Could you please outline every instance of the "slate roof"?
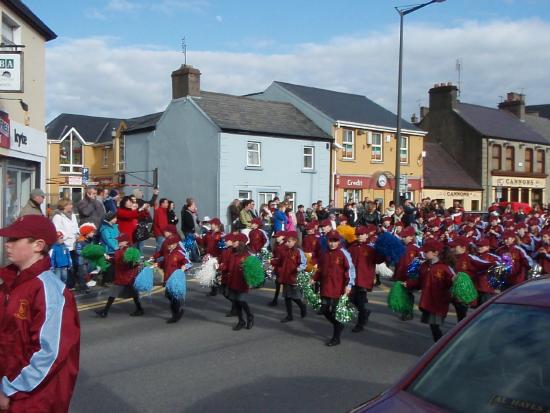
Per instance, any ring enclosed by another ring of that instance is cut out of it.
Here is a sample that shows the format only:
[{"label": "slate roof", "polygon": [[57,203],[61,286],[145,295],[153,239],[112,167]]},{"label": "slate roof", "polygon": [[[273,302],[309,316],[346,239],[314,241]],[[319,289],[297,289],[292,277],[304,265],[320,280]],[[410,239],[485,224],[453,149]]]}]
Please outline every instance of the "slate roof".
[{"label": "slate roof", "polygon": [[538,112],[538,114],[542,117],[544,117],[550,119],[550,104],[543,104],[539,105],[529,105],[525,107],[526,112],[530,113],[534,112]]},{"label": "slate roof", "polygon": [[4,3],[14,11],[22,18],[32,27],[44,36],[45,40],[49,41],[57,38],[57,34],[55,33],[39,18],[20,0],[3,0],[3,4]]},{"label": "slate roof", "polygon": [[266,134],[277,136],[288,136],[320,139],[329,141],[333,139],[320,129],[301,112],[289,103],[267,101],[250,98],[211,92],[201,92],[201,97],[191,97],[203,111],[224,131]]},{"label": "slate roof", "polygon": [[424,188],[437,188],[469,190],[481,190],[482,186],[473,179],[460,165],[451,155],[447,153],[441,145],[433,142],[424,141],[424,149],[426,152],[426,156],[424,159]]},{"label": "slate roof", "polygon": [[51,121],[46,127],[47,138],[53,140],[59,140],[70,128],[75,128],[84,140],[88,144],[112,142],[112,128],[117,129],[123,119],[70,114],[63,113]]},{"label": "slate roof", "polygon": [[[392,128],[396,128],[397,116],[393,113],[364,96],[355,94],[346,93],[276,81],[274,83],[287,90],[313,106],[326,115],[335,121],[343,121],[382,126]],[[409,122],[403,119],[402,124],[403,129],[421,132],[423,131]]]},{"label": "slate roof", "polygon": [[144,116],[127,119],[125,122],[127,127],[124,133],[125,135],[132,134],[145,131],[149,131],[155,129],[157,123],[160,119],[164,112],[159,112],[157,113],[149,114]]},{"label": "slate roof", "polygon": [[550,145],[550,119],[536,115],[526,114],[525,117],[525,123],[531,128],[546,138]]},{"label": "slate roof", "polygon": [[466,122],[484,136],[516,141],[540,144],[549,144],[550,142],[543,136],[518,119],[515,115],[507,111],[471,104],[457,102],[457,106],[455,112]]}]

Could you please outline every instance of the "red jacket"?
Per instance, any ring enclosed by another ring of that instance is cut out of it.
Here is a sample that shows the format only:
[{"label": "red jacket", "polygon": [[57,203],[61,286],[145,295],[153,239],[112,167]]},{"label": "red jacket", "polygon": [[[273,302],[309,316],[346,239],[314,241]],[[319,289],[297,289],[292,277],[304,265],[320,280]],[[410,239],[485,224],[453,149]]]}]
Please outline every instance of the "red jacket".
[{"label": "red jacket", "polygon": [[365,242],[363,243],[356,241],[349,247],[349,252],[352,258],[356,273],[355,286],[371,290],[374,286],[376,264],[384,262],[385,257],[378,255],[375,250],[374,247]]},{"label": "red jacket", "polygon": [[135,243],[134,237],[134,233],[138,223],[138,211],[121,207],[117,209],[117,222],[119,229],[120,233],[124,233],[128,235],[132,241],[132,243]]},{"label": "red jacket", "polygon": [[137,275],[139,270],[139,266],[131,264],[124,262],[124,254],[129,247],[125,247],[116,251],[114,257],[114,264],[115,274],[113,283],[116,285],[126,286],[127,285],[133,285],[134,280]]},{"label": "red jacket", "polygon": [[168,224],[168,209],[160,206],[154,209],[153,228],[153,233],[155,237],[163,236],[163,230]]},{"label": "red jacket", "polygon": [[313,278],[316,281],[320,281],[321,289],[320,293],[322,297],[337,299],[343,295],[350,281],[349,274],[350,266],[346,257],[339,246],[337,249],[328,251],[322,254],[319,261],[319,267]]},{"label": "red jacket", "polygon": [[256,254],[260,252],[267,241],[267,237],[262,229],[252,229],[249,233],[248,238],[249,236],[249,247],[252,252]]},{"label": "red jacket", "polygon": [[525,251],[520,247],[516,245],[508,246],[504,245],[495,252],[501,257],[508,255],[512,258],[512,269],[510,274],[508,277],[508,282],[510,286],[512,286],[522,282],[526,279],[527,272],[531,265],[531,259],[527,255]]},{"label": "red jacket", "polygon": [[318,234],[308,234],[303,237],[302,244],[302,248],[305,254],[306,253],[313,254],[317,248],[318,240],[319,237]]},{"label": "red jacket", "polygon": [[408,267],[412,262],[416,258],[421,256],[421,249],[412,242],[406,245],[406,249],[396,265],[393,278],[398,281],[407,281],[407,273]]},{"label": "red jacket", "polygon": [[[486,229],[485,231],[485,235],[489,240],[491,250],[495,250],[499,247],[501,238],[503,231],[504,231],[502,226],[500,225],[493,226],[489,225]],[[500,235],[495,235],[498,234]]]},{"label": "red jacket", "polygon": [[[481,274],[474,280],[476,288],[480,293],[487,293],[492,294],[496,292],[491,286],[488,281],[487,271]],[[496,263],[500,261],[500,257],[498,255],[488,252],[483,253],[478,256],[485,261],[490,262],[493,267]]]},{"label": "red jacket", "polygon": [[220,257],[222,250],[219,249],[218,245],[224,234],[220,231],[214,232],[210,230],[201,238],[196,238],[198,244],[204,248],[206,253],[216,258]]},{"label": "red jacket", "polygon": [[244,279],[244,275],[242,267],[242,262],[250,255],[246,250],[239,254],[234,251],[230,260],[230,265],[228,275],[227,286],[232,290],[236,291],[240,293],[244,293],[248,292],[249,288]]},{"label": "red jacket", "polygon": [[[542,268],[542,274],[550,274],[550,244],[545,244],[541,241],[536,244],[534,252],[534,256],[538,263]],[[544,252],[539,252],[540,248],[544,248]]]},{"label": "red jacket", "polygon": [[273,249],[272,254],[272,258],[270,262],[273,268],[273,271],[274,275],[278,277],[278,274],[279,266],[282,265],[282,257],[284,253],[284,250],[287,248],[284,242],[280,244],[276,242]]},{"label": "red jacket", "polygon": [[450,301],[451,303],[451,294],[450,290],[452,286],[452,280],[455,274],[449,266],[441,262],[437,262],[434,264],[426,260],[420,267],[418,280],[407,280],[407,286],[416,286],[422,290],[419,306],[420,309],[443,317],[447,315]]},{"label": "red jacket", "polygon": [[11,413],[46,412],[60,413],[68,411],[79,369],[80,330],[78,311],[73,295],[55,275],[49,271],[51,266],[49,257],[45,257],[17,275],[18,269],[12,265],[0,269],[0,278],[4,281],[0,287],[0,347],[0,390],[10,398],[10,408],[6,411]]},{"label": "red jacket", "polygon": [[181,269],[181,267],[188,263],[188,261],[185,256],[184,252],[178,244],[173,250],[169,252],[165,259],[163,263],[163,267],[164,275],[163,280],[165,283],[175,270]]},{"label": "red jacket", "polygon": [[281,284],[296,285],[297,283],[297,275],[298,271],[301,266],[305,266],[305,262],[302,262],[302,254],[300,250],[295,247],[291,248],[285,247],[285,248],[280,259],[280,264],[278,268],[278,279]]},{"label": "red jacket", "polygon": [[221,283],[222,285],[226,285],[227,283],[229,267],[230,267],[230,262],[233,254],[232,253],[232,249],[233,248],[229,247],[222,250],[221,253],[219,260],[219,269],[218,269],[221,274]]},{"label": "red jacket", "polygon": [[455,272],[463,272],[467,274],[474,282],[477,277],[479,273],[486,273],[489,268],[494,265],[492,262],[484,260],[474,255],[466,253],[455,255]]}]

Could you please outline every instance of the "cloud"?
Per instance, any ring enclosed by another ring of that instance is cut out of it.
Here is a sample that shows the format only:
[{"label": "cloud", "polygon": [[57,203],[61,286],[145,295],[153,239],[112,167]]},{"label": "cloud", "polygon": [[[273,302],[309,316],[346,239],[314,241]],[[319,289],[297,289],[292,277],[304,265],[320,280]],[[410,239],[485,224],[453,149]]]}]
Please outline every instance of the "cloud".
[{"label": "cloud", "polygon": [[143,7],[143,5],[139,3],[127,0],[110,0],[105,8],[110,11],[129,12],[137,10]]},{"label": "cloud", "polygon": [[178,11],[188,11],[197,13],[201,13],[205,12],[209,5],[208,1],[204,0],[160,0],[149,3],[150,10],[163,13],[170,14],[174,13]]},{"label": "cloud", "polygon": [[220,15],[218,15],[215,17],[216,21],[221,22],[219,23],[223,22],[223,17]]},{"label": "cloud", "polygon": [[[458,77],[455,66],[456,59],[460,58],[463,65],[461,101],[496,107],[500,97],[511,91],[524,91],[528,104],[547,103],[547,69],[550,65],[550,52],[545,39],[550,38],[550,23],[534,19],[517,21],[465,22],[453,27],[407,25],[404,45],[403,116],[408,119],[413,112],[418,113],[418,104],[427,105],[429,88],[435,83],[456,81]],[[201,89],[236,94],[244,94],[264,90],[272,81],[277,80],[365,95],[396,113],[398,33],[396,26],[384,32],[335,38],[325,43],[302,44],[280,53],[242,53],[222,51],[193,51],[188,54],[188,62],[202,71]],[[88,38],[58,41],[47,48],[47,118],[51,119],[62,112],[119,117],[137,116],[164,109],[171,98],[171,73],[184,62],[180,52],[140,46],[120,46],[113,38]]]},{"label": "cloud", "polygon": [[104,20],[107,18],[106,17],[101,11],[91,8],[93,9],[86,9],[84,12],[86,18],[97,20]]}]

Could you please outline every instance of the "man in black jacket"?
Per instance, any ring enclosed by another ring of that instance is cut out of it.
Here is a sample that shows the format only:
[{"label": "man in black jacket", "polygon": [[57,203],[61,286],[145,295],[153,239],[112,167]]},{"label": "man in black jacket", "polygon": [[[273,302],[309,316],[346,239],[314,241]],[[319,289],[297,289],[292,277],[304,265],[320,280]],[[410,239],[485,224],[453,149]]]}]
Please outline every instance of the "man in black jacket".
[{"label": "man in black jacket", "polygon": [[[186,203],[181,211],[181,229],[184,235],[184,238],[192,236],[195,237],[195,234],[200,234],[200,223],[198,218],[196,202],[194,198],[187,198]],[[200,256],[196,242],[194,242],[189,252],[190,254],[191,261],[196,262],[200,262]]]}]

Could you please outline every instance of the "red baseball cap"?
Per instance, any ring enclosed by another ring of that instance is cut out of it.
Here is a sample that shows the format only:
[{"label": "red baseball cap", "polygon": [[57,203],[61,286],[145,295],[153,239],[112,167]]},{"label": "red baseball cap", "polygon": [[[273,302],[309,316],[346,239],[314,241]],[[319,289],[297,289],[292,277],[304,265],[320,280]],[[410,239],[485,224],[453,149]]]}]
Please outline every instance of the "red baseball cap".
[{"label": "red baseball cap", "polygon": [[177,227],[175,225],[171,224],[167,225],[161,230],[164,232],[169,232],[173,234],[177,234],[178,232]]},{"label": "red baseball cap", "polygon": [[367,224],[367,229],[369,234],[372,233],[376,233],[378,229],[376,225],[374,224],[369,224],[368,226]]},{"label": "red baseball cap", "polygon": [[235,235],[233,240],[245,244],[248,242],[248,238],[246,234],[242,233],[240,233]]},{"label": "red baseball cap", "polygon": [[228,241],[233,242],[234,240],[234,234],[230,233],[225,235],[224,234],[223,238],[226,242]]},{"label": "red baseball cap", "polygon": [[459,236],[451,242],[450,241],[449,246],[454,247],[460,246],[461,247],[468,247],[470,243],[469,239],[463,236]]},{"label": "red baseball cap", "polygon": [[316,228],[317,224],[317,222],[313,221],[306,224],[306,230],[314,230]]},{"label": "red baseball cap", "polygon": [[182,240],[181,239],[179,236],[180,235],[172,235],[166,238],[166,245],[170,245],[178,243]]},{"label": "red baseball cap", "polygon": [[339,241],[341,240],[341,236],[337,231],[333,230],[327,233],[327,240],[332,241]]},{"label": "red baseball cap", "polygon": [[273,236],[274,238],[285,237],[286,234],[285,231],[276,231],[274,235]]},{"label": "red baseball cap", "polygon": [[288,231],[287,233],[286,231],[285,238],[287,239],[292,238],[297,240],[298,239],[298,235],[297,231]]},{"label": "red baseball cap", "polygon": [[476,242],[476,246],[479,247],[491,246],[488,238],[481,238]]},{"label": "red baseball cap", "polygon": [[516,235],[514,231],[504,231],[502,238],[504,240],[508,238],[516,238]]},{"label": "red baseball cap", "polygon": [[355,228],[355,235],[359,235],[368,234],[369,232],[367,227],[365,226],[359,226]]},{"label": "red baseball cap", "polygon": [[330,220],[328,219],[324,219],[319,222],[319,226],[321,227],[330,226],[332,225]]},{"label": "red baseball cap", "polygon": [[255,218],[251,220],[251,224],[255,224],[259,226],[263,225],[262,224],[262,219],[258,217],[256,218]]},{"label": "red baseball cap", "polygon": [[523,222],[520,222],[515,225],[515,229],[516,231],[520,229],[527,229],[527,225]]},{"label": "red baseball cap", "polygon": [[57,232],[55,227],[49,219],[41,215],[26,215],[21,217],[20,217],[7,227],[0,229],[0,236],[10,238],[14,238],[18,239],[25,238],[42,239],[47,245],[51,245],[57,242]]},{"label": "red baseball cap", "polygon": [[348,217],[342,214],[340,214],[338,218],[340,222],[346,221],[345,222],[349,221],[348,220]]},{"label": "red baseball cap", "polygon": [[217,225],[218,227],[222,224],[219,218],[213,218],[208,222],[211,224]]},{"label": "red baseball cap", "polygon": [[405,228],[398,234],[403,238],[408,237],[413,237],[415,234],[416,233],[414,228],[410,226]]},{"label": "red baseball cap", "polygon": [[423,252],[434,251],[439,252],[443,251],[444,247],[443,243],[434,239],[430,239],[425,242],[425,243],[422,248]]}]

